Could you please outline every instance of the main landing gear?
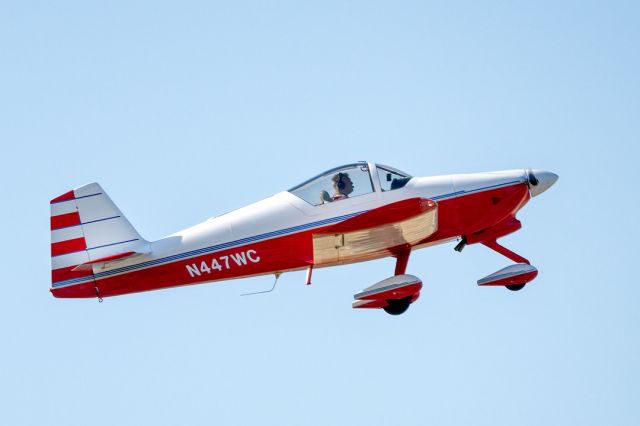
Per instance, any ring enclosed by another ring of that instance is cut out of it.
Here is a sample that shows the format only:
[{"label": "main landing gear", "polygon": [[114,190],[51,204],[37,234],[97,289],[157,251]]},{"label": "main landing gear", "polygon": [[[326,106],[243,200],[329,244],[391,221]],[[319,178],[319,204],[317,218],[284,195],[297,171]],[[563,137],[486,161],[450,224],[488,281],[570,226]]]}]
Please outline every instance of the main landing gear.
[{"label": "main landing gear", "polygon": [[364,308],[382,309],[390,315],[400,315],[407,311],[410,305],[419,298],[422,283],[420,279],[412,275],[405,274],[406,267],[409,259],[410,249],[398,253],[395,271],[395,275],[379,282],[369,287],[354,295],[355,301],[352,306],[359,309]]},{"label": "main landing gear", "polygon": [[412,302],[412,297],[411,296],[400,299],[393,299],[387,300],[388,306],[383,307],[384,311],[391,315],[400,315],[407,311],[409,307]]},{"label": "main landing gear", "polygon": [[527,283],[519,283],[521,284],[506,285],[505,287],[509,290],[514,291],[518,291],[524,288],[526,284]]}]

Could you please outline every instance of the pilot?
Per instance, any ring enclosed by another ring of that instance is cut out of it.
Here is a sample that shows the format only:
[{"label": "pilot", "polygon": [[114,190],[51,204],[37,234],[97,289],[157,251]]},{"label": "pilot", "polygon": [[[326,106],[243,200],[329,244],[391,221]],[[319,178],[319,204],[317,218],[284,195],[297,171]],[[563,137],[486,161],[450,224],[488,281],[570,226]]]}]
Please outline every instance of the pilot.
[{"label": "pilot", "polygon": [[331,197],[327,191],[321,191],[321,199],[323,203],[335,201],[345,199],[352,193],[354,188],[353,183],[348,174],[344,172],[340,172],[335,175],[332,178],[335,193]]}]

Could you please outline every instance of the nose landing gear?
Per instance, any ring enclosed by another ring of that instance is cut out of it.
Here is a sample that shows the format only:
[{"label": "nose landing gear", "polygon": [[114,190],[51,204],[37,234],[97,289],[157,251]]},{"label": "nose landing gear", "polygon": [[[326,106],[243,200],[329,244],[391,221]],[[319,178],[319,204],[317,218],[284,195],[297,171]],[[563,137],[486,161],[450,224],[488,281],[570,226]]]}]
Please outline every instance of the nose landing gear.
[{"label": "nose landing gear", "polygon": [[525,287],[526,284],[535,279],[538,273],[537,269],[525,258],[497,243],[495,239],[487,242],[481,242],[486,246],[512,260],[519,263],[509,266],[493,273],[479,280],[477,285],[484,286],[503,286],[512,291],[518,291]]}]

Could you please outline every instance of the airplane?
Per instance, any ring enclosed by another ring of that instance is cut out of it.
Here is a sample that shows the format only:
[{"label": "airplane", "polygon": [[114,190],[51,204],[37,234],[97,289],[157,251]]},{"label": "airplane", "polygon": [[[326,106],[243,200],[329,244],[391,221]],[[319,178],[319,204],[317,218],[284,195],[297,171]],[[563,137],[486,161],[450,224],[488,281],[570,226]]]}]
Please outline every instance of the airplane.
[{"label": "airplane", "polygon": [[461,252],[466,245],[481,244],[515,262],[477,281],[478,286],[502,286],[513,291],[520,290],[537,276],[538,270],[525,258],[499,244],[496,240],[520,229],[522,224],[515,215],[529,200],[550,188],[559,177],[550,171],[528,169],[422,177],[414,177],[391,166],[361,161],[330,169],[288,190],[154,241],[146,241],[130,223],[98,183],[91,183],[67,192],[51,200],[52,295],[58,298],[101,298],[144,291],[271,274],[277,278],[286,271],[307,270],[305,284],[311,284],[312,269],[392,257],[396,259],[393,275],[354,294],[353,308],[381,309],[392,315],[403,314],[420,295],[422,282],[418,277],[405,273],[412,250],[457,240],[456,251]]}]

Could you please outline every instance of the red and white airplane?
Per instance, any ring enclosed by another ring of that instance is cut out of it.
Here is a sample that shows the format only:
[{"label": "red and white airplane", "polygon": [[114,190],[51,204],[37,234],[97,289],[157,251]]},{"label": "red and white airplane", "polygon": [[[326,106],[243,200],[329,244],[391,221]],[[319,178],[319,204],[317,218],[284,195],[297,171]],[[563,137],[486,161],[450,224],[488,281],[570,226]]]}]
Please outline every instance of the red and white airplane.
[{"label": "red and white airplane", "polygon": [[373,163],[357,162],[329,170],[286,191],[155,241],[144,240],[97,183],[88,184],[58,196],[51,201],[52,294],[61,298],[100,298],[163,288],[270,274],[307,269],[306,283],[310,285],[312,268],[332,266],[392,256],[397,258],[394,275],[355,294],[353,308],[381,308],[391,314],[402,314],[419,296],[422,284],[417,277],[405,273],[411,250],[459,239],[456,250],[461,252],[465,245],[480,243],[504,255],[515,263],[479,280],[480,286],[504,286],[511,290],[519,290],[537,276],[537,269],[526,259],[498,244],[496,240],[519,229],[522,225],[515,215],[529,200],[545,191],[556,182],[559,176],[547,171],[518,169],[506,171],[426,177],[415,177],[391,167]]}]

